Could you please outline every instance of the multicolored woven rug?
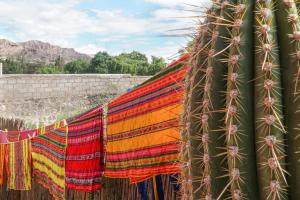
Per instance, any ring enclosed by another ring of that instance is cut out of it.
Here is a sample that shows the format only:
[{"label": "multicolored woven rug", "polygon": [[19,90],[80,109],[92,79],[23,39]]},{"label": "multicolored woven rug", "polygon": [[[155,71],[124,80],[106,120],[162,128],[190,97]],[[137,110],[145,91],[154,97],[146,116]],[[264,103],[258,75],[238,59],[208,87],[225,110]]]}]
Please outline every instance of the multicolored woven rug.
[{"label": "multicolored woven rug", "polygon": [[85,119],[98,113],[104,112],[103,111],[103,105],[99,105],[83,113],[81,113],[73,117],[67,119],[66,122],[68,124],[74,124],[82,120],[83,119]]},{"label": "multicolored woven rug", "polygon": [[48,131],[44,134],[39,136],[32,139],[32,156],[33,174],[34,180],[38,182],[48,189],[55,199],[65,199],[65,158],[68,130],[68,126],[65,127]]},{"label": "multicolored woven rug", "polygon": [[106,167],[105,176],[113,178],[130,178],[131,182],[139,182],[158,174],[177,173],[180,171],[178,163],[179,143],[180,136],[179,129],[179,115],[182,109],[183,86],[187,67],[180,63],[176,63],[170,66],[154,77],[137,88],[121,96],[113,101],[108,105],[107,128],[107,146]]},{"label": "multicolored woven rug", "polygon": [[8,189],[17,190],[30,190],[31,188],[31,147],[30,140],[24,140],[22,141],[8,144],[7,147],[7,154],[6,159],[8,171],[7,182],[7,187]]},{"label": "multicolored woven rug", "polygon": [[102,107],[98,107],[72,120],[71,124],[69,125],[68,142],[66,157],[66,187],[70,189],[88,192],[97,190],[101,188],[102,182],[102,177],[104,170],[104,157],[103,126],[103,111]]},{"label": "multicolored woven rug", "polygon": [[[6,137],[7,137],[6,139],[4,135],[3,138],[4,142],[5,140],[9,142],[15,142],[36,137],[36,136],[45,134],[46,132],[55,129],[60,128],[66,125],[66,124],[65,120],[61,120],[51,125],[35,129],[29,130],[11,131],[6,132]],[[1,145],[1,141],[0,139],[0,143]],[[1,136],[0,138],[1,140]]]},{"label": "multicolored woven rug", "polygon": [[0,130],[0,144],[7,144],[8,143],[7,132],[3,131]]},{"label": "multicolored woven rug", "polygon": [[5,155],[6,155],[6,145],[4,144],[0,144],[0,186],[3,184],[4,172]]}]

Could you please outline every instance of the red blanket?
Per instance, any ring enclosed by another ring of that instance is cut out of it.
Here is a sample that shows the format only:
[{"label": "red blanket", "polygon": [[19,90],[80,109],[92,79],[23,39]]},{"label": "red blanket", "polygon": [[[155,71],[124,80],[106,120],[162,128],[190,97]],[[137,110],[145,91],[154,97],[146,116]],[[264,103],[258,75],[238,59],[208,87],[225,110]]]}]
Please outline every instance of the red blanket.
[{"label": "red blanket", "polygon": [[104,170],[104,157],[103,152],[104,148],[103,137],[103,112],[102,108],[98,107],[90,112],[82,115],[76,119],[72,119],[72,121],[69,126],[68,139],[68,143],[66,157],[66,187],[70,189],[83,191],[87,192],[97,190],[101,188],[102,179],[102,175]]}]

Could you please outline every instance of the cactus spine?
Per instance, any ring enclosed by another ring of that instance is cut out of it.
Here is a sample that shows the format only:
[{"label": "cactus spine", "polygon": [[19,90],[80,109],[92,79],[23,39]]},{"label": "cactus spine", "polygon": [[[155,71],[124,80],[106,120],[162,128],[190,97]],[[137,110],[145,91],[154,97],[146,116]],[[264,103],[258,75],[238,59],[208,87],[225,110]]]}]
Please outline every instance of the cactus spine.
[{"label": "cactus spine", "polygon": [[287,165],[290,176],[288,176],[290,188],[289,194],[292,199],[300,199],[300,167],[299,163],[300,159],[299,148],[299,137],[300,133],[299,124],[300,115],[299,110],[300,106],[299,91],[300,61],[300,29],[299,18],[296,5],[294,1],[282,0],[284,1],[276,1],[278,6],[276,13],[276,18],[278,22],[278,34],[281,39],[280,41],[280,58],[282,69],[283,88],[285,112],[285,121],[287,129],[287,151],[288,155],[287,159],[288,163]]},{"label": "cactus spine", "polygon": [[248,53],[252,48],[251,44],[252,42],[252,22],[253,14],[251,11],[254,5],[248,0],[243,0],[235,2],[231,7],[232,19],[233,26],[230,30],[231,34],[229,54],[227,62],[225,66],[227,69],[227,82],[226,105],[226,115],[225,119],[226,135],[226,150],[228,166],[229,180],[228,186],[230,191],[230,197],[237,200],[246,197],[254,199],[257,195],[257,188],[248,188],[248,184],[255,184],[256,182],[255,164],[254,148],[253,144],[254,140],[253,133],[253,126],[251,122],[253,120],[252,91],[251,85],[248,84],[251,80],[253,73],[251,69],[253,56]]},{"label": "cactus spine", "polygon": [[183,142],[181,155],[183,168],[182,175],[182,187],[183,199],[232,199],[236,200],[245,199],[273,199],[300,199],[300,146],[299,142],[300,134],[300,79],[300,26],[296,3],[292,0],[214,0],[212,7],[206,12],[206,20],[201,24],[191,53],[189,74],[186,80],[185,112],[182,118],[183,125],[182,134]]},{"label": "cactus spine", "polygon": [[[218,154],[222,151],[216,147],[222,145],[221,141],[218,139],[224,130],[220,129],[222,122],[223,114],[218,111],[222,109],[222,107],[224,100],[219,98],[225,88],[224,72],[225,68],[221,68],[222,64],[218,58],[225,47],[225,43],[224,42],[227,35],[226,29],[222,25],[222,20],[226,15],[224,6],[218,1],[214,1],[213,12],[208,13],[208,21],[212,24],[208,26],[211,34],[210,45],[208,45],[204,51],[204,55],[203,70],[204,74],[203,89],[204,93],[201,102],[202,102],[200,116],[201,121],[200,125],[201,143],[202,150],[203,152],[200,161],[203,166],[203,171],[201,183],[199,190],[204,192],[200,195],[204,199],[215,199],[216,195],[221,191],[223,181],[218,178],[223,175],[217,169],[219,168],[223,158],[214,156]],[[200,189],[204,186],[205,190]]]},{"label": "cactus spine", "polygon": [[[183,146],[181,154],[183,159],[182,166],[184,171],[182,178],[182,190],[189,192],[183,194],[183,199],[193,199],[193,195],[200,196],[204,199],[212,199],[219,193],[222,188],[220,184],[223,181],[217,180],[222,174],[216,170],[220,165],[221,157],[212,157],[221,151],[214,146],[221,146],[218,139],[221,134],[218,134],[221,124],[222,114],[215,112],[215,109],[222,109],[223,101],[219,99],[220,94],[213,91],[222,91],[225,87],[225,82],[214,80],[223,80],[224,68],[221,67],[221,62],[216,58],[224,48],[224,39],[226,31],[224,27],[217,25],[224,14],[221,3],[216,1],[211,9],[207,11],[207,21],[202,26],[201,32],[196,38],[198,44],[194,46],[194,50],[192,55],[195,59],[190,63],[194,66],[189,72],[187,78],[187,92],[184,104],[186,112],[183,116]],[[190,168],[194,165],[200,166],[196,168]],[[219,123],[212,121],[218,119]],[[212,159],[216,162],[211,162]]]},{"label": "cactus spine", "polygon": [[257,1],[255,8],[255,54],[255,95],[256,105],[255,107],[256,135],[257,169],[258,175],[258,181],[261,199],[269,199],[284,198],[284,193],[286,185],[285,170],[284,161],[285,161],[284,138],[285,129],[283,124],[282,105],[281,75],[278,50],[277,33],[274,9],[274,2],[270,1]]}]

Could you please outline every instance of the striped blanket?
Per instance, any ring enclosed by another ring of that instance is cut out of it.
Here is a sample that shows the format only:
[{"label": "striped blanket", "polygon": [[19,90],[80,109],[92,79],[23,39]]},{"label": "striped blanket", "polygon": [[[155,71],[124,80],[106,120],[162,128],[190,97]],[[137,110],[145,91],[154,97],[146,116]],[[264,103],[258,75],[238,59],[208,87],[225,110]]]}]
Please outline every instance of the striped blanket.
[{"label": "striped blanket", "polygon": [[66,157],[66,187],[70,189],[88,192],[97,190],[101,188],[102,180],[102,176],[104,169],[104,157],[103,153],[104,149],[103,138],[103,112],[102,107],[98,107],[70,121],[68,136],[68,143]]},{"label": "striped blanket", "polygon": [[7,144],[8,142],[7,133],[5,131],[1,131],[0,129],[0,144]]},{"label": "striped blanket", "polygon": [[175,173],[179,172],[178,160],[180,132],[179,131],[179,115],[182,110],[183,85],[187,67],[182,64],[177,62],[137,88],[121,96],[113,101],[108,105],[107,128],[107,151],[105,176],[113,178],[130,178],[131,182],[139,182],[158,174]]},{"label": "striped blanket", "polygon": [[24,140],[22,141],[8,144],[7,147],[7,156],[6,158],[8,171],[7,186],[8,189],[19,190],[30,190],[31,188],[31,145],[29,140]]},{"label": "striped blanket", "polygon": [[48,131],[44,134],[39,136],[32,139],[32,156],[33,174],[34,180],[38,182],[48,189],[55,199],[65,199],[65,154],[67,142],[68,127],[64,127],[57,129]]},{"label": "striped blanket", "polygon": [[0,144],[0,186],[3,184],[4,172],[5,155],[6,155],[6,145],[4,144]]},{"label": "striped blanket", "polygon": [[[28,139],[44,134],[49,131],[55,129],[65,126],[65,122],[66,121],[62,120],[51,125],[43,127],[36,129],[29,130],[11,131],[6,132],[6,139],[4,135],[3,138],[4,141],[15,142],[23,140]],[[1,143],[1,136],[0,138],[0,145]]]},{"label": "striped blanket", "polygon": [[70,118],[66,120],[66,123],[69,124],[74,124],[78,122],[83,119],[87,118],[93,115],[97,115],[95,114],[100,113],[100,115],[103,111],[103,106],[101,105],[99,105],[83,113],[79,114],[76,116]]}]

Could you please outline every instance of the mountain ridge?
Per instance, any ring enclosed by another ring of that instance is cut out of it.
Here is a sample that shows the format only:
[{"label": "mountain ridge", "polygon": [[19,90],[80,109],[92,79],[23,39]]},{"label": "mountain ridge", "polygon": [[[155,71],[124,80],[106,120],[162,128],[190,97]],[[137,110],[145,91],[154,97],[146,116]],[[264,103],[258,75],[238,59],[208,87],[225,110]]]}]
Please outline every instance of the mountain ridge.
[{"label": "mountain ridge", "polygon": [[14,60],[23,59],[28,62],[38,63],[41,62],[47,64],[55,63],[58,58],[63,60],[64,64],[75,60],[81,59],[84,60],[90,60],[91,58],[89,55],[77,52],[72,48],[65,48],[55,45],[53,45],[47,42],[43,42],[38,40],[31,40],[24,42],[15,42],[5,39],[0,39],[0,58],[8,58]]}]

